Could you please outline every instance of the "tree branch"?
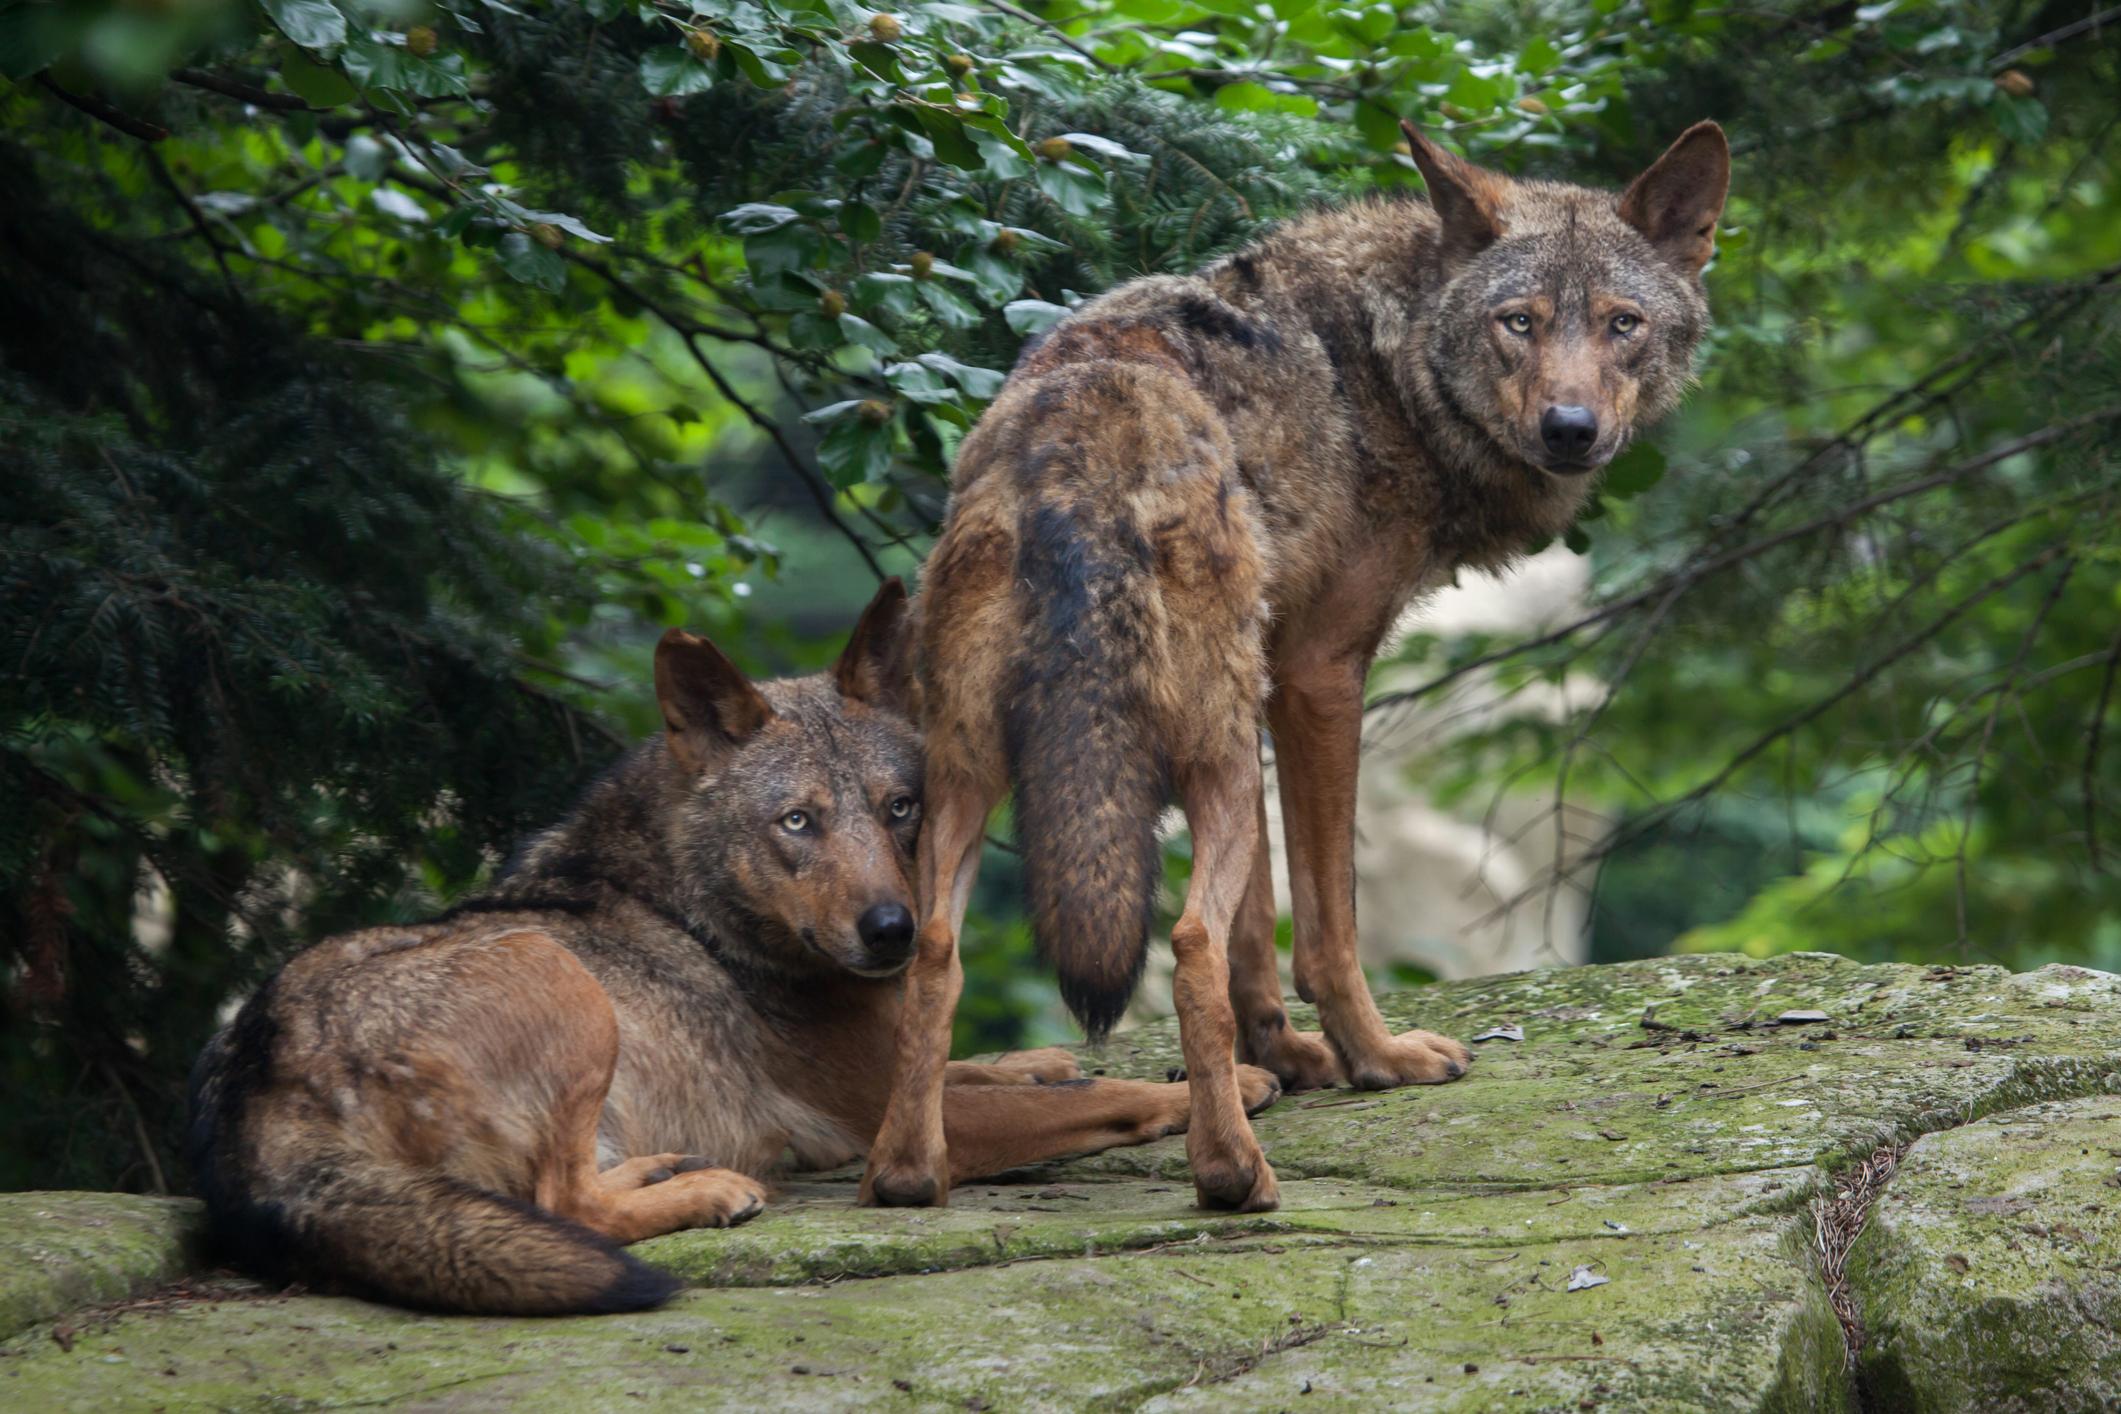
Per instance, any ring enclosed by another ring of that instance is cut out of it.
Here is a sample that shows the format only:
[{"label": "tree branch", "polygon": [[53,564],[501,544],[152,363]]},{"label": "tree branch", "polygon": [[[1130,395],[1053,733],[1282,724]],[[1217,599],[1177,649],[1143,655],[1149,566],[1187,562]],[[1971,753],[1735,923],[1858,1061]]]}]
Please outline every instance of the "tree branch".
[{"label": "tree branch", "polygon": [[36,81],[63,102],[128,136],[150,143],[160,142],[170,136],[167,129],[131,116],[92,96],[76,94],[62,87],[46,73],[38,73]]},{"label": "tree branch", "polygon": [[1962,480],[2013,456],[2044,446],[2099,422],[2121,419],[2121,403],[2074,417],[2002,443],[1934,475],[1878,492],[1853,504],[1709,558],[1683,563],[1648,585],[1546,633],[1485,654],[1413,688],[1383,695],[1366,704],[1365,713],[1424,698],[1480,669],[1574,637],[1583,630],[1611,620],[1676,590],[1690,591],[1698,582],[1788,543],[1829,528],[1842,527],[1870,511]]},{"label": "tree branch", "polygon": [[321,114],[331,110],[315,108],[299,97],[291,94],[279,94],[207,71],[191,68],[179,68],[171,72],[170,77],[177,82],[234,99],[262,109],[280,112],[301,112]]}]

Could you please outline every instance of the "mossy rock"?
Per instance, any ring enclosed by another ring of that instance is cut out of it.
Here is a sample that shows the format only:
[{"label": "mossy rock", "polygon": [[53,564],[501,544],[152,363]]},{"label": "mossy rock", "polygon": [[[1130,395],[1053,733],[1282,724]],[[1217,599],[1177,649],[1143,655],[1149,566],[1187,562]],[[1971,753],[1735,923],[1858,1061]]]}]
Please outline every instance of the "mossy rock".
[{"label": "mossy rock", "polygon": [[[968,1186],[942,1211],[855,1208],[852,1171],[785,1184],[769,1212],[737,1231],[675,1234],[636,1249],[696,1283],[666,1310],[637,1316],[538,1321],[432,1317],[337,1297],[276,1293],[221,1278],[138,1294],[185,1266],[187,1208],[155,1200],[48,1194],[0,1200],[0,1252],[74,1253],[29,1285],[0,1273],[0,1406],[30,1409],[298,1408],[359,1403],[425,1408],[868,1407],[939,1409],[1838,1409],[1865,1394],[1892,1409],[2111,1408],[2121,1381],[2116,1342],[2121,979],[2075,969],[1864,967],[1819,954],[1766,961],[1711,956],[1527,973],[1424,988],[1383,999],[1392,1022],[1468,1036],[1514,1022],[1526,1039],[1487,1041],[1469,1078],[1441,1088],[1289,1096],[1256,1123],[1283,1182],[1280,1212],[1236,1218],[1197,1211],[1176,1139]],[[1817,1273],[1812,1208],[1849,1164],[1914,1139],[1847,1262],[1864,1336],[1857,1361]],[[1177,1061],[1176,1035],[1167,1023],[1118,1036],[1084,1062],[1111,1075],[1158,1075]]]}]

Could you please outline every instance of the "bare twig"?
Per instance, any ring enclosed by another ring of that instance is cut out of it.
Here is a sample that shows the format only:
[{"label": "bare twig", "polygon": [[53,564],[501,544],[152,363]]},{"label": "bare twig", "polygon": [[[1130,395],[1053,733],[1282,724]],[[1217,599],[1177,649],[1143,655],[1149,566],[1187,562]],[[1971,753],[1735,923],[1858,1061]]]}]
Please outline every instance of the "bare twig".
[{"label": "bare twig", "polygon": [[2121,5],[2117,5],[2083,18],[1996,55],[1989,62],[1990,69],[1997,69],[2030,52],[2056,44],[2088,31],[2095,31],[2104,25],[2121,18]]},{"label": "bare twig", "polygon": [[170,136],[167,129],[131,116],[92,96],[73,93],[60,85],[46,73],[38,73],[35,81],[63,102],[128,136],[150,143],[160,142]]},{"label": "bare twig", "polygon": [[2112,699],[2118,669],[2121,669],[2121,632],[2117,634],[2105,657],[2106,667],[2100,691],[2088,724],[2081,779],[2086,842],[2092,868],[2096,873],[2102,869],[2096,819],[2098,795],[2096,781],[2096,773],[2102,747],[2103,727]]},{"label": "bare twig", "polygon": [[2099,422],[2121,419],[2121,403],[2073,417],[2032,433],[1994,445],[1974,457],[1926,477],[1892,487],[1821,516],[1710,557],[1682,563],[1652,583],[1550,631],[1482,655],[1413,688],[1384,694],[1366,703],[1365,713],[1424,698],[1486,667],[1559,643],[1678,590],[1690,590],[1696,583],[1784,545],[1829,528],[1839,528],[1873,510],[1960,481],[2019,454],[2045,446]]},{"label": "bare twig", "polygon": [[880,581],[888,576],[865,539],[840,516],[834,503],[834,493],[821,474],[802,457],[776,421],[740,394],[698,345],[701,328],[621,276],[604,263],[568,251],[570,261],[594,273],[642,305],[680,336],[690,355],[722,397],[769,437],[805,486],[820,514],[855,550]]},{"label": "bare twig", "polygon": [[1549,884],[1547,876],[1557,870],[1572,874],[1609,857],[1665,823],[1680,810],[1706,800],[1762,752],[1821,717],[1880,676],[1887,669],[1922,648],[1980,604],[2051,563],[2065,551],[2065,544],[2057,541],[2027,562],[1991,578],[1916,632],[1910,634],[1851,674],[1840,686],[1758,736],[1727,760],[1713,776],[1657,809],[1646,812],[1573,860],[1558,860],[1537,878],[1467,926],[1475,930],[1505,917]]},{"label": "bare twig", "polygon": [[1057,41],[1107,72],[1115,71],[1115,67],[1064,31],[1060,26],[1004,0],[981,0],[990,8],[1032,25],[1048,33]]},{"label": "bare twig", "polygon": [[232,301],[239,306],[244,302],[243,295],[228,263],[226,249],[218,235],[213,231],[204,214],[176,180],[158,151],[150,147],[146,153],[149,169],[185,212],[197,234],[206,245],[220,271],[223,281]]},{"label": "bare twig", "polygon": [[2009,700],[2025,663],[2051,611],[2073,577],[2077,562],[2074,557],[2065,557],[2048,592],[2021,639],[2013,659],[2000,680],[2002,686],[1986,718],[1979,743],[1972,758],[1972,778],[1968,787],[1955,854],[1955,883],[1958,942],[1962,950],[1970,945],[1968,906],[1968,853],[1986,760],[2004,705]]},{"label": "bare twig", "polygon": [[237,100],[262,109],[280,112],[322,113],[330,110],[314,108],[299,96],[274,93],[247,83],[195,68],[179,68],[171,72],[170,77],[177,82]]}]

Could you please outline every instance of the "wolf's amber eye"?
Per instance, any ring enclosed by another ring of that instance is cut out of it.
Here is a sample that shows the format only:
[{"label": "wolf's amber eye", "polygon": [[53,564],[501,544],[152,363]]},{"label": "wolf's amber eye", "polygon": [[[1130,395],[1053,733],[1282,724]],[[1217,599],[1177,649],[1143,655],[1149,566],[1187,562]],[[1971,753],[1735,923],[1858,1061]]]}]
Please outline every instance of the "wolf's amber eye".
[{"label": "wolf's amber eye", "polygon": [[811,818],[807,811],[797,810],[786,813],[780,820],[782,827],[790,833],[802,833],[810,828]]},{"label": "wolf's amber eye", "polygon": [[1530,332],[1532,325],[1531,315],[1518,311],[1503,315],[1501,321],[1505,328],[1514,334],[1522,336]]},{"label": "wolf's amber eye", "polygon": [[1621,313],[1613,316],[1610,323],[1611,330],[1616,334],[1624,336],[1630,334],[1638,327],[1641,322],[1639,316],[1629,313]]},{"label": "wolf's amber eye", "polygon": [[893,799],[888,806],[890,819],[904,821],[914,813],[915,803],[911,797],[902,796]]}]

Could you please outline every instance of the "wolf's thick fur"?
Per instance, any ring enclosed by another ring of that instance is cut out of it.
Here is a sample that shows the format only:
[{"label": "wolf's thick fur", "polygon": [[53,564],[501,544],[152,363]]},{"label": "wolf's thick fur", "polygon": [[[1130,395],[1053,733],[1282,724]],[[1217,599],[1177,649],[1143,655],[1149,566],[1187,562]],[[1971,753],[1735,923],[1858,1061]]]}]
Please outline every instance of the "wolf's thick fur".
[{"label": "wolf's thick fur", "polygon": [[[866,1190],[876,1201],[928,1201],[944,1175],[937,1029],[956,993],[955,939],[986,813],[1013,786],[1038,937],[1079,1017],[1096,1034],[1122,1013],[1140,972],[1156,877],[1155,818],[1174,792],[1193,827],[1194,877],[1174,938],[1174,991],[1197,1108],[1188,1142],[1202,1201],[1259,1209],[1275,1204],[1274,1179],[1235,1103],[1232,1046],[1295,1088],[1349,1081],[1365,1088],[1451,1079],[1471,1058],[1455,1040],[1386,1031],[1356,961],[1352,909],[1352,822],[1364,675],[1386,632],[1416,595],[1464,568],[1496,569],[1571,524],[1601,467],[1680,397],[1709,317],[1700,281],[1729,178],[1721,130],[1698,124],[1622,194],[1501,177],[1454,158],[1407,131],[1431,204],[1369,202],[1292,223],[1193,277],[1145,277],[1087,304],[1030,347],[958,457],[948,522],[923,574],[919,644],[930,814],[919,861],[924,917],[901,1037],[900,1082],[871,1160]],[[1277,983],[1256,732],[1263,712],[1274,738],[1288,834],[1299,992],[1319,1005],[1324,1037],[1290,1030]]]},{"label": "wolf's thick fur", "polygon": [[[429,923],[335,937],[294,958],[208,1047],[194,1073],[192,1152],[216,1241],[239,1265],[265,1274],[336,1282],[409,1304],[451,1310],[532,1314],[632,1310],[666,1300],[678,1284],[618,1246],[677,1228],[738,1223],[761,1209],[764,1177],[787,1152],[800,1166],[842,1163],[865,1150],[884,1113],[902,970],[914,943],[911,878],[921,785],[919,741],[902,713],[904,593],[895,580],[879,595],[833,674],[752,686],[706,641],[673,631],[657,651],[657,691],[669,730],[631,753],[589,791],[570,818],[532,841],[494,889]],[[956,1178],[1175,1133],[1190,1115],[1186,1085],[1079,1079],[1073,1057],[1052,1050],[950,1069],[945,1117]],[[1247,1074],[1247,1100],[1264,1105],[1279,1090],[1271,1075]]]}]

